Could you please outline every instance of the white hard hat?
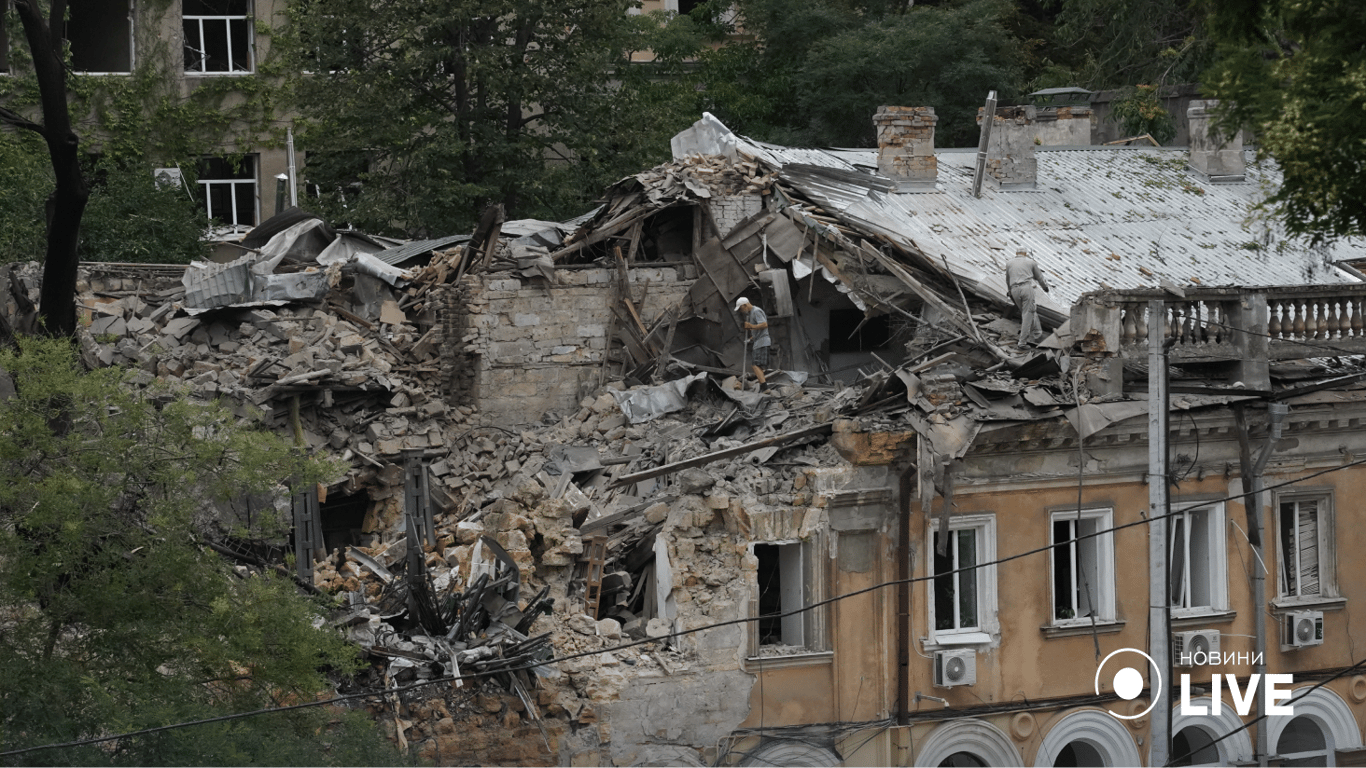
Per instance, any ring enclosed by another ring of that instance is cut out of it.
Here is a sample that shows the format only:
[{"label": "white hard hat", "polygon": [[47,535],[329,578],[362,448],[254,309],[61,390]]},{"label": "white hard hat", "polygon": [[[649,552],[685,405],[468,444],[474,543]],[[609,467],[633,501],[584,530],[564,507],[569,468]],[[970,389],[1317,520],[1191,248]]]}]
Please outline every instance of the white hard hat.
[{"label": "white hard hat", "polygon": [[742,296],[736,299],[735,310],[739,310],[743,306],[750,303],[748,299]]}]

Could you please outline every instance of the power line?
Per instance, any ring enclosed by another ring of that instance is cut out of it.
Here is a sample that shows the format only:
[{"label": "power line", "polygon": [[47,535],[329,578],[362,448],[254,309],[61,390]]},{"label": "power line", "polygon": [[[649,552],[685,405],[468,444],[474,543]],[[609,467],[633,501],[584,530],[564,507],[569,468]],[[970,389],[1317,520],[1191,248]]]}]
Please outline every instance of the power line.
[{"label": "power line", "polygon": [[[274,707],[80,740],[1,751],[0,758],[43,750],[85,746],[182,728],[241,719],[254,716],[327,705],[359,698],[383,696],[437,684],[486,678],[499,673],[526,670],[549,664],[626,649],[718,628],[801,614],[847,599],[889,587],[931,581],[942,577],[1002,564],[1047,552],[1075,541],[1103,536],[1113,532],[1148,524],[1155,520],[1186,513],[1190,510],[1245,498],[1247,494],[1237,494],[1217,499],[1200,501],[1179,511],[1144,517],[1137,521],[1113,526],[1064,541],[1047,545],[993,560],[925,576],[885,581],[851,592],[838,595],[789,611],[723,621],[690,629],[681,630],[656,638],[647,638],[604,648],[541,660],[521,666],[507,667],[493,672],[448,676],[381,690],[342,695],[326,700],[279,707]],[[1304,482],[1337,471],[1366,464],[1364,458],[1294,479],[1264,487],[1262,491],[1270,491]],[[1366,665],[1365,659],[1353,667]]]}]

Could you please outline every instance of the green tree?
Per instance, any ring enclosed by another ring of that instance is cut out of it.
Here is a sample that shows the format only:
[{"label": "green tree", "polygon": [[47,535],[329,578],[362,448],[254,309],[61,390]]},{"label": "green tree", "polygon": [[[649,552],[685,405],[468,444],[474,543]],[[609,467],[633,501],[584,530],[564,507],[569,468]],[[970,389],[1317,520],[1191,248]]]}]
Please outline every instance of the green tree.
[{"label": "green tree", "polygon": [[[7,76],[0,78],[0,126],[16,130],[0,137],[0,200],[15,205],[0,205],[0,262],[42,259],[48,247],[47,198],[52,195],[55,216],[57,178],[68,188],[81,187],[88,198],[77,225],[68,220],[51,227],[61,248],[73,247],[81,260],[186,262],[207,252],[201,240],[209,222],[187,195],[158,191],[150,179],[154,167],[181,166],[192,179],[199,157],[221,153],[226,137],[232,136],[239,146],[269,143],[280,139],[273,117],[283,111],[276,65],[270,56],[258,62],[257,73],[226,78],[198,78],[186,92],[182,91],[183,52],[160,36],[156,16],[167,12],[168,2],[139,4],[135,67],[129,75],[93,76],[73,71],[65,40],[48,32],[48,19],[64,17],[66,2],[50,2],[41,10],[37,0],[20,0],[6,18],[6,30],[25,29],[25,36],[11,35]],[[42,144],[65,122],[66,128],[57,156]],[[44,103],[44,90],[66,96]],[[62,162],[60,177],[50,162],[54,156]],[[46,169],[36,169],[33,155],[45,160]],[[261,24],[257,33],[264,37],[270,31]],[[64,258],[72,264],[71,283],[74,287],[74,259]],[[41,238],[34,248],[33,232]]]},{"label": "green tree", "polygon": [[561,216],[580,212],[606,183],[666,156],[667,143],[645,149],[636,138],[655,118],[639,109],[651,101],[627,90],[627,56],[639,30],[628,17],[629,0],[390,0],[292,0],[289,6],[290,25],[275,37],[296,76],[294,93],[304,120],[299,142],[319,163],[311,161],[304,176],[321,198],[315,203],[335,217],[371,231],[421,235],[468,231],[488,204],[502,203],[510,216]]},{"label": "green tree", "polygon": [[1289,231],[1319,242],[1366,233],[1366,176],[1361,172],[1366,159],[1366,54],[1361,31],[1366,21],[1366,6],[1345,0],[1211,0],[1210,27],[1219,43],[1220,61],[1205,75],[1205,95],[1220,99],[1224,134],[1247,126],[1256,134],[1259,157],[1274,159],[1283,174],[1282,184],[1267,201],[1267,207],[1282,218]]},{"label": "green tree", "polygon": [[[337,632],[313,627],[320,607],[301,598],[291,581],[273,576],[241,576],[205,543],[210,536],[259,534],[280,521],[269,503],[236,523],[224,524],[214,505],[278,494],[281,477],[311,483],[329,468],[298,456],[275,435],[246,428],[220,406],[195,404],[168,392],[141,394],[117,368],[83,372],[66,342],[22,338],[18,349],[0,352],[0,365],[17,389],[0,406],[0,644],[0,742],[5,750],[77,740],[283,704],[311,701],[330,688],[320,669],[344,673],[356,667],[356,653]],[[14,759],[41,764],[318,764],[393,760],[367,720],[313,708],[174,730],[99,745],[27,753]]]},{"label": "green tree", "polygon": [[1195,82],[1204,68],[1210,64],[1213,48],[1203,24],[1203,14],[1195,0],[1048,0],[1058,9],[1056,37],[1061,46],[1077,51],[1076,85],[1098,89],[1149,84],[1156,85]]},{"label": "green tree", "polygon": [[977,136],[975,112],[991,89],[1008,98],[1018,95],[1023,78],[1024,46],[1008,29],[1017,19],[1016,9],[1006,0],[953,0],[936,4],[893,2],[882,0],[742,0],[737,26],[754,39],[733,43],[702,59],[703,92],[714,101],[707,107],[736,130],[773,142],[807,145],[870,146],[874,139],[872,116],[882,104],[934,106],[940,118],[936,142],[944,146],[973,144]]}]

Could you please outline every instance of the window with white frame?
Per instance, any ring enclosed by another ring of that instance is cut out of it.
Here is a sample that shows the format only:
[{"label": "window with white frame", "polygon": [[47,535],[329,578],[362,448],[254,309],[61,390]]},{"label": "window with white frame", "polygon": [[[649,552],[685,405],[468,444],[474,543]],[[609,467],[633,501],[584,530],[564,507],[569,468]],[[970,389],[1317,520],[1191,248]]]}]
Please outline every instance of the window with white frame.
[{"label": "window with white frame", "polygon": [[752,613],[759,619],[751,624],[751,655],[765,655],[766,647],[783,646],[800,647],[810,651],[822,651],[826,649],[824,612],[820,609],[802,610],[823,599],[824,592],[818,540],[780,543],[757,543],[752,546],[757,561],[757,596],[752,605]]},{"label": "window with white frame", "polygon": [[198,180],[199,190],[209,218],[223,225],[234,226],[253,226],[258,222],[257,169],[256,156],[247,155],[236,161],[220,158],[208,158],[200,162]]},{"label": "window with white frame", "polygon": [[250,13],[250,0],[183,0],[182,11],[184,42],[185,72],[192,74],[213,74],[248,73],[254,70],[253,51],[253,28]]},{"label": "window with white frame", "polygon": [[1113,536],[1111,532],[1113,517],[1111,509],[1055,511],[1051,518],[1053,617],[1053,624],[1065,624],[1074,622],[1111,621],[1115,619],[1115,592]]},{"label": "window with white frame", "polygon": [[1278,499],[1278,525],[1279,593],[1282,598],[1299,599],[1312,599],[1334,596],[1332,567],[1333,559],[1331,530],[1332,524],[1331,498],[1326,495],[1307,496],[1283,496]]},{"label": "window with white frame", "polygon": [[1170,605],[1175,615],[1196,615],[1227,610],[1227,580],[1224,511],[1223,503],[1194,503],[1173,504],[1173,515],[1168,519],[1169,541],[1168,563],[1169,571]]},{"label": "window with white frame", "polygon": [[933,568],[932,599],[929,604],[933,638],[937,642],[952,641],[954,635],[977,635],[990,632],[995,625],[995,565],[986,565],[995,558],[995,521],[992,515],[968,515],[951,517],[945,550],[940,554],[941,532],[934,529],[930,537]]},{"label": "window with white frame", "polygon": [[70,48],[72,69],[77,72],[123,74],[132,72],[134,56],[132,0],[70,0],[67,7],[66,35]]}]

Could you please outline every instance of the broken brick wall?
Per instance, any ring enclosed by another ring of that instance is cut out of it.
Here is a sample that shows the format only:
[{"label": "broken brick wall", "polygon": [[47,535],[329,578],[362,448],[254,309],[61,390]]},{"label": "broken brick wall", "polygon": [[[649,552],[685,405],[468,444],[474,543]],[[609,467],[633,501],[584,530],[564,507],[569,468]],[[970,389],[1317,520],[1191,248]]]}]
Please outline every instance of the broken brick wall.
[{"label": "broken brick wall", "polygon": [[[612,323],[631,319],[617,296],[615,269],[561,269],[556,272],[558,283],[549,284],[542,280],[525,281],[510,275],[466,277],[464,305],[453,304],[452,329],[464,331],[453,348],[470,371],[458,375],[451,393],[458,405],[461,397],[474,401],[489,423],[535,423],[548,411],[573,411],[585,393],[599,386]],[[693,266],[677,267],[636,267],[627,271],[635,307],[647,328],[667,309],[683,299],[695,276]]]}]

